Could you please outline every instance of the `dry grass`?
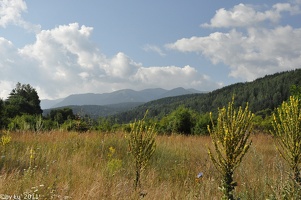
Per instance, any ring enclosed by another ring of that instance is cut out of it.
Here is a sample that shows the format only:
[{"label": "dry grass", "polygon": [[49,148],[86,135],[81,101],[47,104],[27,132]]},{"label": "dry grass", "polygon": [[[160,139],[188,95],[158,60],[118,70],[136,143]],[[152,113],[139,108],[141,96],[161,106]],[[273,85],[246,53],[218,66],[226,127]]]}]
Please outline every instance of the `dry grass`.
[{"label": "dry grass", "polygon": [[[140,194],[133,191],[134,175],[131,157],[128,153],[128,147],[123,133],[106,134],[100,133],[86,133],[82,134],[65,132],[50,132],[41,134],[27,133],[12,133],[12,142],[6,147],[5,157],[1,157],[0,164],[0,195],[39,195],[40,199],[49,199],[53,197],[57,199],[139,199]],[[210,138],[205,136],[189,136],[174,135],[170,136],[157,136],[157,148],[150,162],[149,166],[143,175],[141,192],[145,195],[144,199],[220,199],[221,195],[218,189],[221,178],[209,159],[207,152],[208,146],[212,146]],[[286,173],[287,167],[276,151],[271,137],[266,135],[252,136],[253,143],[242,164],[235,172],[235,179],[238,183],[235,194],[243,199],[266,199],[271,195],[279,198],[284,183],[287,178]],[[205,174],[201,179],[196,179],[196,175],[201,171]],[[30,164],[30,149],[34,150],[31,167]],[[111,147],[115,148],[115,153],[109,157]],[[118,165],[118,159],[123,165]]]}]

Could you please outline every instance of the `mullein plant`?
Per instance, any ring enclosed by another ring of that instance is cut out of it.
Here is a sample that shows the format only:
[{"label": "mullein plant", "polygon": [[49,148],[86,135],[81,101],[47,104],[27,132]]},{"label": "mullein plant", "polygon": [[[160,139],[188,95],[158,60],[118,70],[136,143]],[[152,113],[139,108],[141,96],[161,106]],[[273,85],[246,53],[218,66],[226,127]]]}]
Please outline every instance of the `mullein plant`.
[{"label": "mullein plant", "polygon": [[9,131],[5,131],[2,133],[0,133],[1,139],[1,145],[4,149],[4,153],[5,152],[5,148],[7,145],[8,144],[11,142],[11,137],[9,133]]},{"label": "mullein plant", "polygon": [[156,146],[155,139],[157,134],[155,130],[155,124],[147,126],[145,120],[147,113],[147,112],[142,120],[135,121],[134,123],[130,124],[131,130],[129,134],[126,137],[128,141],[129,149],[131,155],[133,156],[134,160],[135,177],[134,186],[134,187],[136,191],[139,186],[140,189],[141,185],[141,175],[142,173],[145,169],[149,162],[149,161],[153,154],[155,150]]},{"label": "mullein plant", "polygon": [[289,165],[291,172],[290,173],[294,183],[292,188],[294,193],[298,192],[300,195],[301,183],[300,171],[301,155],[301,102],[298,96],[290,96],[289,101],[283,102],[281,106],[277,108],[276,113],[273,114],[273,122],[272,120],[273,129],[274,130],[270,132],[273,134],[277,149],[281,156]]},{"label": "mullein plant", "polygon": [[248,103],[245,108],[239,107],[238,110],[234,108],[234,96],[231,103],[230,101],[227,108],[224,107],[218,110],[218,115],[216,124],[214,124],[212,117],[212,113],[210,113],[211,123],[212,121],[212,127],[208,126],[208,130],[212,139],[213,144],[215,153],[209,148],[208,151],[211,160],[216,168],[222,176],[222,184],[220,188],[223,193],[223,199],[231,200],[234,199],[234,190],[237,183],[233,180],[233,176],[235,169],[239,166],[252,143],[249,139],[252,129],[253,123],[252,125],[253,114],[248,110]]}]

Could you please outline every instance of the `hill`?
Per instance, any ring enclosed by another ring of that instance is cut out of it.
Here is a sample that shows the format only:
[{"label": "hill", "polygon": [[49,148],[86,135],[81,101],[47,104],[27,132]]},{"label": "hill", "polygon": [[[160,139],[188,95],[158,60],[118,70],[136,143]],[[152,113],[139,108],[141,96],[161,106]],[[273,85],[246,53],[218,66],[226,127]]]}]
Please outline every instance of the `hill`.
[{"label": "hill", "polygon": [[149,102],[127,111],[114,116],[118,121],[126,123],[143,117],[146,110],[150,110],[148,116],[152,118],[160,118],[175,110],[178,106],[183,105],[196,111],[201,113],[212,112],[210,111],[216,112],[218,107],[224,107],[230,100],[231,102],[232,95],[235,95],[235,106],[244,106],[248,101],[251,112],[263,115],[269,114],[284,101],[288,99],[290,93],[289,91],[292,84],[301,86],[301,69],[297,69],[291,71],[283,72],[270,75],[257,79],[251,82],[239,83],[233,84],[208,93],[196,94],[191,94],[180,96],[164,98]]},{"label": "hill", "polygon": [[111,93],[96,94],[92,93],[80,94],[74,94],[67,97],[63,99],[57,100],[42,100],[41,105],[42,109],[55,108],[60,107],[64,107],[72,105],[78,105],[76,106],[85,105],[103,105],[101,106],[108,105],[116,104],[131,103],[143,103],[162,98],[167,97],[197,93],[201,92],[196,90],[191,89],[177,88],[171,90],[167,90],[160,88],[154,88],[152,89],[147,89],[139,91],[135,91],[130,89],[119,90]]}]

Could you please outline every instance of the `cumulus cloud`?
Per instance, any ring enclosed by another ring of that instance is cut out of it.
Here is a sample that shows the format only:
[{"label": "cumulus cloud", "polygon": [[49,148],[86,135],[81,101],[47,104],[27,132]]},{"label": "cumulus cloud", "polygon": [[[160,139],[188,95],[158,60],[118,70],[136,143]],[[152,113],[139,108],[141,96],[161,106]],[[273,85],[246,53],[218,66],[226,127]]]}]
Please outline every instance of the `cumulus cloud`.
[{"label": "cumulus cloud", "polygon": [[22,13],[27,11],[27,7],[26,3],[22,0],[3,0],[1,1],[0,2],[0,26],[5,27],[10,24],[16,25],[21,27],[29,31],[35,32],[39,32],[41,26],[33,24],[22,19]]},{"label": "cumulus cloud", "polygon": [[[196,52],[210,59],[213,64],[223,63],[230,67],[231,71],[229,75],[237,78],[239,77],[249,81],[267,74],[298,68],[300,68],[301,58],[301,28],[294,28],[288,25],[284,26],[277,24],[270,29],[259,26],[254,26],[254,23],[259,23],[265,20],[276,21],[281,17],[280,12],[287,11],[293,14],[301,13],[298,5],[287,4],[274,4],[271,9],[264,12],[256,11],[254,7],[240,4],[229,10],[222,9],[218,10],[216,14],[212,19],[210,24],[206,24],[203,26],[218,27],[235,27],[226,32],[214,32],[207,36],[201,37],[182,38],[173,43],[165,45],[167,48],[174,49],[183,52]],[[243,29],[235,29],[240,26]]]},{"label": "cumulus cloud", "polygon": [[148,87],[158,87],[158,82],[166,88],[171,89],[176,87],[197,88],[215,88],[219,86],[218,84],[213,84],[208,76],[199,74],[196,69],[192,67],[187,65],[182,68],[176,66],[154,67],[140,67],[136,74],[131,77],[132,81],[141,83]]},{"label": "cumulus cloud", "polygon": [[7,25],[11,23],[13,24],[17,24],[22,20],[21,16],[22,12],[26,11],[27,9],[26,3],[21,0],[2,0],[0,3],[0,26],[6,27]]},{"label": "cumulus cloud", "polygon": [[232,9],[228,10],[224,8],[217,10],[215,16],[211,19],[209,24],[207,23],[202,24],[201,26],[206,27],[220,28],[222,27],[226,28],[233,27],[243,27],[256,26],[265,22],[270,22],[274,23],[278,22],[281,17],[281,12],[288,12],[291,14],[300,14],[300,8],[298,4],[293,5],[289,3],[278,3],[273,5],[271,9],[263,11],[258,11],[255,6],[250,5],[246,5],[241,3],[242,4],[235,5]]},{"label": "cumulus cloud", "polygon": [[135,62],[122,52],[120,52],[111,59],[109,61],[108,65],[106,65],[105,70],[108,75],[114,78],[117,78],[122,80],[126,79],[137,71],[141,64]]}]

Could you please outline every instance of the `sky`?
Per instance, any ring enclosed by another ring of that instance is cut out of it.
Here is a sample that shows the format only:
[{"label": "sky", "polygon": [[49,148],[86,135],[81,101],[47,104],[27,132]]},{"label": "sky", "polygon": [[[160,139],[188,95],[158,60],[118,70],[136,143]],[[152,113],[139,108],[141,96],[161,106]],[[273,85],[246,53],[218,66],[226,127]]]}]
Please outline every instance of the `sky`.
[{"label": "sky", "polygon": [[71,94],[88,93],[105,93],[123,89],[143,90],[149,88],[157,88],[172,89],[177,87],[192,88],[202,91],[211,91],[234,83],[251,81],[269,74],[301,68],[301,0],[281,1],[272,0],[266,1],[237,0],[227,1],[214,0],[210,1],[200,0],[156,0],[152,1],[138,0],[27,0],[0,0],[0,98],[6,99],[18,82],[31,85],[38,93],[40,99],[54,99],[63,98]]}]

